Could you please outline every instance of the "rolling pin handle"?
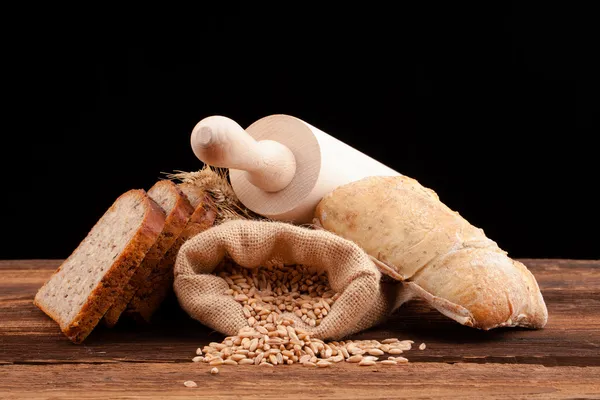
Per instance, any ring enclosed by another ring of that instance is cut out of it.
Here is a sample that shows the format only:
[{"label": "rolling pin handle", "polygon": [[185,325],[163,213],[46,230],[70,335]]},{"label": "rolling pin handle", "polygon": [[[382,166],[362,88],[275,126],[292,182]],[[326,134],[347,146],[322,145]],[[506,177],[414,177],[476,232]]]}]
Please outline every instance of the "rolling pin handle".
[{"label": "rolling pin handle", "polygon": [[241,126],[231,119],[220,116],[211,116],[200,121],[193,129],[190,140],[193,152],[200,160],[209,165],[246,171],[248,181],[255,186],[267,192],[276,192],[285,188],[292,180],[296,171],[296,163],[294,155],[289,148],[278,142],[270,140],[257,141],[244,130]]}]

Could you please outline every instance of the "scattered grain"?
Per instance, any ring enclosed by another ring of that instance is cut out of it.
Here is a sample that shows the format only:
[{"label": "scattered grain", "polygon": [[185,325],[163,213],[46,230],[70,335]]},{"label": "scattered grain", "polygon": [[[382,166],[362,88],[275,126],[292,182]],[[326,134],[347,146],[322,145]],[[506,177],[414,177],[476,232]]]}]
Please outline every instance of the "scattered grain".
[{"label": "scattered grain", "polygon": [[384,353],[383,351],[377,348],[372,348],[367,350],[367,353],[371,354],[369,355],[378,356],[383,355]]},{"label": "scattered grain", "polygon": [[347,362],[356,363],[360,362],[362,359],[363,358],[362,355],[356,354],[358,355],[353,355],[346,359]]},{"label": "scattered grain", "polygon": [[[398,355],[411,348],[413,341],[389,338],[382,341],[372,340],[353,340],[326,342],[310,335],[307,331],[296,326],[294,318],[300,317],[307,325],[314,327],[319,325],[339,296],[329,286],[326,273],[307,266],[291,266],[281,265],[250,269],[237,266],[229,262],[222,265],[216,274],[223,278],[230,288],[224,293],[230,295],[242,305],[242,310],[249,325],[239,330],[238,335],[226,337],[221,343],[213,342],[196,350],[197,357],[192,358],[193,362],[204,362],[212,366],[225,365],[263,365],[271,367],[298,363],[304,366],[324,368],[343,361],[365,366],[376,365],[379,356],[388,355]],[[390,357],[386,360],[378,362],[384,365],[392,365],[409,362],[405,357]],[[418,348],[425,349],[424,343]]]}]

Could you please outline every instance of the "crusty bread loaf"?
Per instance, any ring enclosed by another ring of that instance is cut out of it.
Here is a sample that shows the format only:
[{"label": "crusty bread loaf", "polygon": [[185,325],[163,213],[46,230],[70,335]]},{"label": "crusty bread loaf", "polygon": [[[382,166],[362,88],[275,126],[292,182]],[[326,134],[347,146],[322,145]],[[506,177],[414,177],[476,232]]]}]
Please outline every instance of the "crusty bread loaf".
[{"label": "crusty bread loaf", "polygon": [[74,343],[81,343],[91,332],[109,308],[122,293],[123,289],[163,229],[165,218],[162,209],[140,189],[133,189],[121,195],[96,223],[85,238],[74,251],[62,264],[36,294],[34,304],[59,324],[62,331]]},{"label": "crusty bread loaf", "polygon": [[419,184],[416,180],[403,176],[391,177],[369,177],[340,187],[323,198],[316,210],[317,222],[326,229],[355,242],[367,252],[386,274],[404,282],[404,290],[422,298],[445,315],[465,325],[487,330],[492,328],[517,326],[541,329],[546,324],[548,316],[545,303],[534,276],[523,264],[512,259],[479,229],[442,203],[435,192]]},{"label": "crusty bread loaf", "polygon": [[159,263],[184,228],[190,216],[194,210],[185,196],[175,183],[169,180],[161,180],[148,190],[148,196],[156,202],[163,210],[166,216],[164,227],[160,235],[124,289],[122,294],[111,307],[104,316],[104,323],[110,327],[114,326],[132,298],[137,291],[152,290],[155,285],[154,281],[160,274]]},{"label": "crusty bread loaf", "polygon": [[152,286],[148,286],[138,291],[128,306],[126,312],[130,316],[135,319],[149,322],[153,314],[171,291],[174,278],[173,269],[178,251],[182,244],[193,236],[209,228],[214,224],[216,216],[216,211],[213,206],[211,200],[201,188],[195,185],[186,183],[178,184],[178,186],[190,203],[194,210],[186,225],[158,265],[156,270],[158,271],[152,278]]}]

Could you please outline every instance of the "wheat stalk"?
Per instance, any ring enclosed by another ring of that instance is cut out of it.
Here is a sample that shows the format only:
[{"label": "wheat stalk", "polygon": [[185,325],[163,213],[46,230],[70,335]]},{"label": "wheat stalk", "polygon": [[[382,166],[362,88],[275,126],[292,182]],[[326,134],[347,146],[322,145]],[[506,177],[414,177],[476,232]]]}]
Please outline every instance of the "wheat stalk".
[{"label": "wheat stalk", "polygon": [[229,182],[227,169],[218,168],[205,164],[201,170],[190,172],[176,170],[172,173],[165,173],[168,179],[173,180],[177,180],[183,183],[193,184],[203,189],[213,202],[217,210],[217,217],[216,224],[235,219],[262,220],[268,220],[267,218],[255,213],[243,205],[237,197]]}]

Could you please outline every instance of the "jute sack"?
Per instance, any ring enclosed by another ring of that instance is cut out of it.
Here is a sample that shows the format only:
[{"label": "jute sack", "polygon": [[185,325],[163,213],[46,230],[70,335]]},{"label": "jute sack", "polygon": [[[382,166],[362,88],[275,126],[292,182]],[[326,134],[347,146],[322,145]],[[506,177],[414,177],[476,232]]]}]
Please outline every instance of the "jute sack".
[{"label": "jute sack", "polygon": [[279,264],[292,265],[301,264],[326,270],[331,289],[341,294],[333,304],[331,310],[316,327],[309,326],[293,313],[283,314],[287,317],[295,320],[295,324],[318,338],[336,340],[371,327],[382,321],[401,302],[397,301],[398,283],[382,283],[380,272],[364,251],[353,242],[326,231],[297,226],[281,222],[242,220],[233,220],[211,228],[189,239],[181,248],[176,259],[174,289],[181,307],[193,318],[213,329],[227,335],[236,335],[241,328],[248,325],[240,304],[232,296],[224,293],[229,287],[224,278],[211,274],[226,256],[242,267],[249,268]]}]

